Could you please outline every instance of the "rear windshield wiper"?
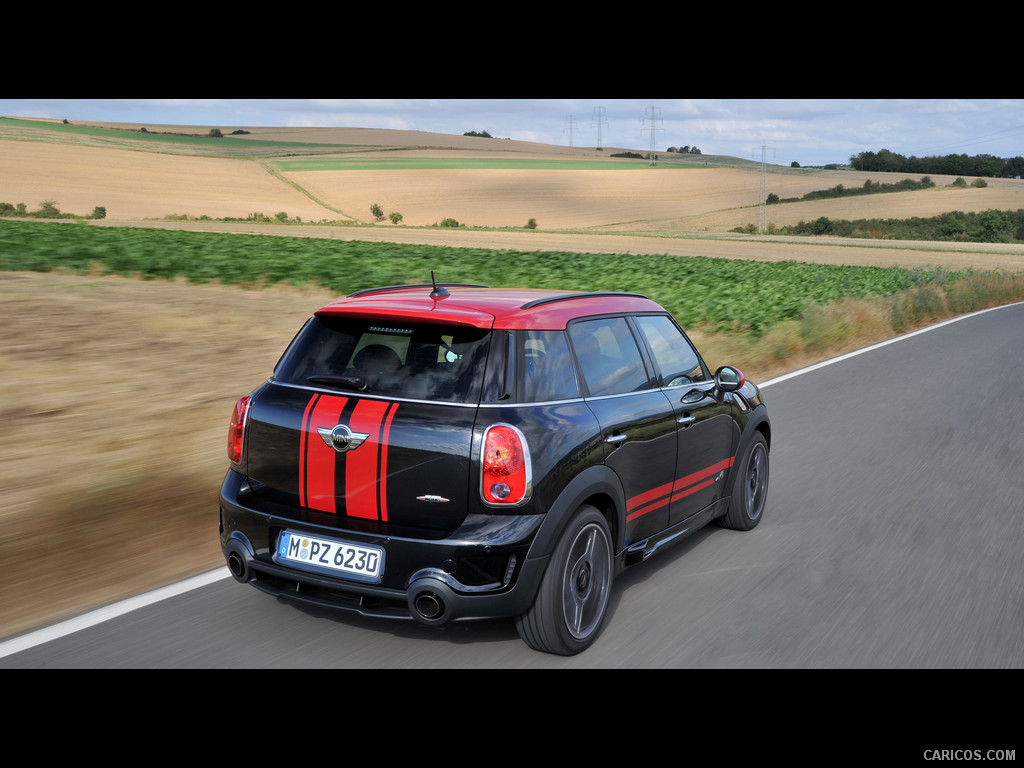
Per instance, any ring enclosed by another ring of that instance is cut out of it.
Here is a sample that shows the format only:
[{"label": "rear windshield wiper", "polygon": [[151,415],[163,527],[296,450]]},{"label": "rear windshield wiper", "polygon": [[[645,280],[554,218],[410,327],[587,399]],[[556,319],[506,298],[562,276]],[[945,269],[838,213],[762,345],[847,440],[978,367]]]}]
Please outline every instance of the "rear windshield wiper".
[{"label": "rear windshield wiper", "polygon": [[360,391],[365,391],[369,388],[367,382],[363,379],[358,377],[350,376],[321,375],[319,376],[312,376],[307,379],[310,383],[321,384],[337,388],[352,389]]}]

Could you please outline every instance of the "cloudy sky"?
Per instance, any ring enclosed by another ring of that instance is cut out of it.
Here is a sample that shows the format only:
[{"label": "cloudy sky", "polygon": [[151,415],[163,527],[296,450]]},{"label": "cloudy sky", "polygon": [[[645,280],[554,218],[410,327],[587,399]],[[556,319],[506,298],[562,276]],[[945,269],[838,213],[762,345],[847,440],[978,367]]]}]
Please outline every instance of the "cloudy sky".
[{"label": "cloudy sky", "polygon": [[769,163],[811,165],[845,162],[860,152],[887,149],[901,155],[989,154],[1004,158],[1024,156],[1024,99],[0,99],[0,116],[44,117],[71,120],[221,127],[285,126],[386,128],[460,134],[470,131],[486,131],[496,137],[569,146],[621,147],[642,150],[653,148],[662,151],[670,146],[693,146],[705,153],[760,160],[763,152]]}]

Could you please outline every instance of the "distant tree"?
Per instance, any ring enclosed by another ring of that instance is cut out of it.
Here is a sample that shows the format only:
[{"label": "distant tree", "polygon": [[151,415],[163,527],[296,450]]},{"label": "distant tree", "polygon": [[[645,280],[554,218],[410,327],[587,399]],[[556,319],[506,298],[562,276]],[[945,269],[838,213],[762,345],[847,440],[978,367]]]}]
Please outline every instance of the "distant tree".
[{"label": "distant tree", "polygon": [[812,225],[811,229],[812,233],[817,235],[826,234],[832,231],[833,227],[831,220],[826,217],[819,217]]},{"label": "distant tree", "polygon": [[489,134],[486,130],[481,132],[473,131],[469,131],[462,134],[465,136],[472,136],[481,137],[492,138],[491,134]]},{"label": "distant tree", "polygon": [[370,206],[370,211],[375,220],[379,221],[383,220],[384,216],[382,207],[379,204],[375,203]]},{"label": "distant tree", "polygon": [[52,200],[41,201],[39,210],[37,211],[35,215],[42,218],[61,218],[61,213],[56,202]]},{"label": "distant tree", "polygon": [[1011,177],[1024,176],[1024,157],[1017,156],[1008,160],[1005,166],[1003,174],[1006,177]]},{"label": "distant tree", "polygon": [[95,219],[105,219],[106,215],[106,211],[105,207],[101,206],[94,207],[94,209],[92,214],[90,218]]},{"label": "distant tree", "polygon": [[796,161],[794,161],[791,163],[791,167],[794,168],[799,168],[801,167],[799,163]]},{"label": "distant tree", "polygon": [[219,128],[212,128],[209,132],[209,137],[214,138],[223,138],[223,134]]},{"label": "distant tree", "polygon": [[528,222],[525,226],[525,228],[530,229],[537,229],[537,223],[535,218],[530,218]]},{"label": "distant tree", "polygon": [[403,217],[401,213],[395,212],[389,213],[389,219],[391,223],[397,225],[402,221]]}]

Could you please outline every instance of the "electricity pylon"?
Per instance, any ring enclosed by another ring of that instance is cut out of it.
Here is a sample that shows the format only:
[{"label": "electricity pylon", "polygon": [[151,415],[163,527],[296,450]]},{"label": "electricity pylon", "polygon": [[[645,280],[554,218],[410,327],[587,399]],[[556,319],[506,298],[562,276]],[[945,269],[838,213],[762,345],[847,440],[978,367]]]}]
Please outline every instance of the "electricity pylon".
[{"label": "electricity pylon", "polygon": [[567,118],[567,120],[569,127],[569,146],[572,147],[574,146],[573,141],[573,129],[575,122],[575,116],[570,114]]},{"label": "electricity pylon", "polygon": [[[761,150],[761,170],[760,181],[759,202],[758,233],[763,235],[766,231],[766,154],[768,147],[762,143]],[[775,148],[772,147],[773,153]]]},{"label": "electricity pylon", "polygon": [[644,124],[650,119],[652,126],[649,128],[643,128],[642,131],[651,131],[650,163],[652,166],[656,164],[655,141],[655,135],[656,131],[665,129],[656,126],[655,124],[661,122],[660,113],[660,109],[653,106],[645,110],[651,114],[650,118],[644,117]]},{"label": "electricity pylon", "polygon": [[605,121],[603,116],[604,108],[599,106],[594,109],[595,110],[592,124],[596,124],[598,132],[597,149],[599,150],[603,150],[602,137],[602,125],[606,125],[608,121]]}]

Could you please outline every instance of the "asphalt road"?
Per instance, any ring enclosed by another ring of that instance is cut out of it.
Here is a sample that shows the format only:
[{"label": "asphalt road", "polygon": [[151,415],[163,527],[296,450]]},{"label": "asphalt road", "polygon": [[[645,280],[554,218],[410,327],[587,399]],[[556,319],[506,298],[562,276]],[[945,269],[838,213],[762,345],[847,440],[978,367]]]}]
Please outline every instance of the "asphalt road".
[{"label": "asphalt road", "polygon": [[1024,663],[1024,455],[1024,304],[981,313],[768,383],[764,390],[774,427],[769,498],[762,525],[747,534],[710,527],[617,580],[605,629],[590,651],[569,659],[529,651],[509,620],[436,629],[313,611],[285,604],[223,576],[195,588],[28,647],[0,642],[0,668],[267,668],[451,668],[535,668],[1021,669]]}]

